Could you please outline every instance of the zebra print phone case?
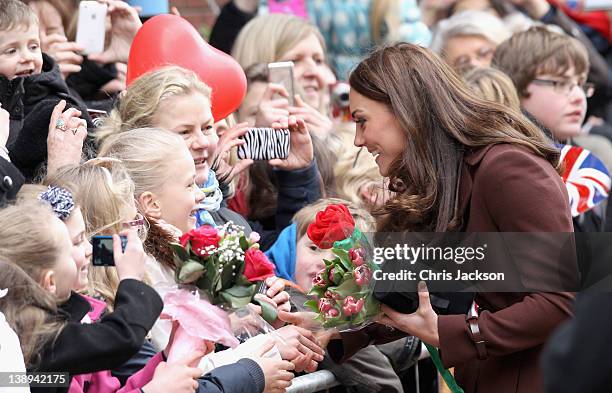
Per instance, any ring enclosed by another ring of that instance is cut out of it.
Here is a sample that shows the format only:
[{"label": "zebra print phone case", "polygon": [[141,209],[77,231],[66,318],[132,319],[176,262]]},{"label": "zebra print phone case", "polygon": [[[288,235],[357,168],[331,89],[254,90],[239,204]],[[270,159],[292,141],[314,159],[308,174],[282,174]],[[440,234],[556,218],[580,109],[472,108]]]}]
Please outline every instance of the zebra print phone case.
[{"label": "zebra print phone case", "polygon": [[288,129],[258,128],[249,128],[246,134],[241,137],[246,142],[237,148],[237,155],[239,159],[268,160],[277,158],[284,159],[288,157],[290,145],[290,137]]}]

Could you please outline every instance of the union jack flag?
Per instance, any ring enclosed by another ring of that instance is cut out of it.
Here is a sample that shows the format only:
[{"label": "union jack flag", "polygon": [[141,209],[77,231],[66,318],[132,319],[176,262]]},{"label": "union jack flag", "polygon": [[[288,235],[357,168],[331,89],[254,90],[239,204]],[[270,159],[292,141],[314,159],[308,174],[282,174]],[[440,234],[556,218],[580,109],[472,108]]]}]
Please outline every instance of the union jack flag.
[{"label": "union jack flag", "polygon": [[560,161],[564,163],[565,169],[562,178],[566,186],[568,192],[572,216],[575,217],[591,209],[608,198],[611,182],[610,174],[602,161],[589,151],[581,147],[566,145],[561,145],[561,154]]}]

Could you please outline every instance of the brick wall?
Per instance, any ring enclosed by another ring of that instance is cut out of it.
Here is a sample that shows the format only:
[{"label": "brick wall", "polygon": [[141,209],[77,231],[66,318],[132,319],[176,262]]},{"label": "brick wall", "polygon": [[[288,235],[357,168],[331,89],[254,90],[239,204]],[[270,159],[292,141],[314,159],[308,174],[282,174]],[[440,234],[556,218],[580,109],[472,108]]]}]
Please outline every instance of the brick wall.
[{"label": "brick wall", "polygon": [[230,0],[170,0],[170,5],[177,7],[182,16],[192,23],[205,38],[207,38],[214,23],[216,16],[214,13],[215,10],[210,8],[209,3],[216,3],[219,8]]}]

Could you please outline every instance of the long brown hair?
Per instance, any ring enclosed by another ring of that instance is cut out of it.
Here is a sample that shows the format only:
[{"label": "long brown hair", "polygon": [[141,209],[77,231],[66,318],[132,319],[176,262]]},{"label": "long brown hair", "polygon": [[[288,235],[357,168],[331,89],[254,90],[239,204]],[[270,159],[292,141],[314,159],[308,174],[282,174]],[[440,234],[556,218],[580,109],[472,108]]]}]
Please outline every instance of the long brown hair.
[{"label": "long brown hair", "polygon": [[349,82],[352,89],[369,99],[385,104],[392,112],[407,135],[407,141],[403,154],[392,163],[390,170],[390,190],[398,193],[375,213],[380,216],[378,229],[388,231],[414,230],[419,231],[438,231],[457,230],[462,222],[456,210],[457,189],[464,151],[494,144],[508,143],[521,146],[550,162],[554,167],[558,167],[559,153],[545,138],[541,131],[519,112],[496,103],[483,100],[471,92],[447,64],[429,50],[412,44],[401,43],[376,50],[360,63],[350,75]]},{"label": "long brown hair", "polygon": [[66,322],[59,314],[54,297],[43,289],[38,283],[17,265],[0,260],[0,289],[8,289],[6,296],[0,298],[0,310],[4,315],[9,325],[18,335],[26,367],[30,369],[35,368],[39,362],[43,347],[58,336]]}]

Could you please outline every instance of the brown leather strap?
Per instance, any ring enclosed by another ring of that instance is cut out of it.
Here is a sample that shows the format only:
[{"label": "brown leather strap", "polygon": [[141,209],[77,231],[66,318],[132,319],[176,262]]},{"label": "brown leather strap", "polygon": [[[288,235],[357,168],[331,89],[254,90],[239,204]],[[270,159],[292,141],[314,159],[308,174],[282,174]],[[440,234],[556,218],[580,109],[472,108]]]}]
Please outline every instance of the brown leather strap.
[{"label": "brown leather strap", "polygon": [[473,314],[470,312],[466,317],[466,321],[468,324],[471,334],[472,339],[475,344],[479,359],[481,360],[486,359],[488,355],[484,339],[482,336],[478,323],[478,316]]}]

